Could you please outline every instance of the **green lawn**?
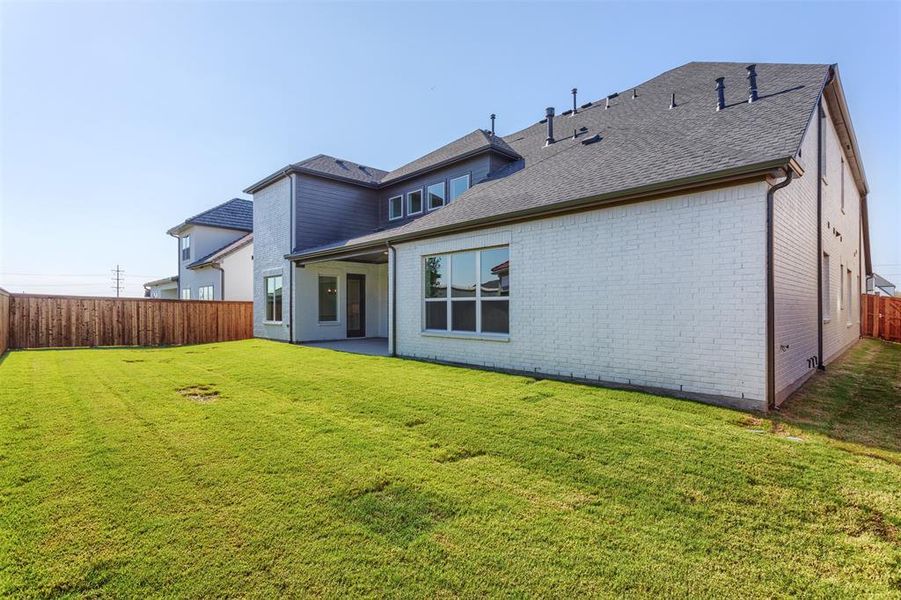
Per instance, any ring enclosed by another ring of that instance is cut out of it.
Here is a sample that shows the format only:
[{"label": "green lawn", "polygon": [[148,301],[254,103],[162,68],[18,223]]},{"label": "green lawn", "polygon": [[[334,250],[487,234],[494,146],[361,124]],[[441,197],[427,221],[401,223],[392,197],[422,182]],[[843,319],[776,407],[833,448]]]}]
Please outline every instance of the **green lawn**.
[{"label": "green lawn", "polygon": [[865,341],[839,366],[815,380],[801,401],[772,419],[657,396],[251,340],[171,349],[26,351],[8,354],[0,366],[0,596],[275,596],[530,596],[623,595],[901,597],[901,346]]}]

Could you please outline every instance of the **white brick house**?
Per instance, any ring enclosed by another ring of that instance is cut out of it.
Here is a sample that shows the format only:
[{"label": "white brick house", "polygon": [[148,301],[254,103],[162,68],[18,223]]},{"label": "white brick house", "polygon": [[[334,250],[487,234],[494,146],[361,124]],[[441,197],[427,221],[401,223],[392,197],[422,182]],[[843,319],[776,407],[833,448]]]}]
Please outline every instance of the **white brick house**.
[{"label": "white brick house", "polygon": [[759,409],[776,407],[819,367],[826,366],[859,338],[859,297],[870,270],[866,221],[867,184],[835,65],[744,65],[729,63],[690,63],[607,99],[575,107],[503,137],[479,129],[391,173],[320,155],[281,169],[246,190],[254,195],[257,250],[254,279],[257,336],[296,342],[357,337],[387,338],[386,351],[397,356],[653,390],[705,401]]}]

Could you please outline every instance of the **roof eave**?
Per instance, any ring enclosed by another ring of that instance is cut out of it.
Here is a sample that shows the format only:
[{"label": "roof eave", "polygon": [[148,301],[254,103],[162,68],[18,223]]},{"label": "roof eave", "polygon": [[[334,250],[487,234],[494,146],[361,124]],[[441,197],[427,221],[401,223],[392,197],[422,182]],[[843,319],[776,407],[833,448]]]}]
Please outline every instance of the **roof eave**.
[{"label": "roof eave", "polygon": [[491,216],[437,228],[392,236],[351,246],[339,247],[310,252],[298,252],[285,255],[286,259],[301,262],[319,260],[325,257],[339,258],[344,255],[383,247],[387,244],[406,242],[474,229],[552,216],[561,213],[572,212],[622,202],[639,201],[682,191],[772,175],[774,170],[794,168],[798,163],[790,156],[741,167],[713,172],[701,175],[567,201],[505,214]]},{"label": "roof eave", "polygon": [[428,166],[388,181],[384,179],[380,182],[378,187],[383,188],[391,186],[421,175],[430,171],[436,170],[474,157],[487,152],[494,152],[507,157],[513,160],[518,160],[523,157],[517,154],[512,154],[494,146],[486,145]]}]

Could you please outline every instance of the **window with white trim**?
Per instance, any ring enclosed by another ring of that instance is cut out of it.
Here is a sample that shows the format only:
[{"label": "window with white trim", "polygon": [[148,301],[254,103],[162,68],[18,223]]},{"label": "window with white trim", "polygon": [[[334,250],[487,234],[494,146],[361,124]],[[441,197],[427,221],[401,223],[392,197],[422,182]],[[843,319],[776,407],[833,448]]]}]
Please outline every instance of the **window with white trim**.
[{"label": "window with white trim", "polygon": [[845,290],[844,265],[840,264],[839,274],[840,292],[838,299],[838,308],[840,312],[846,308],[845,303]]},{"label": "window with white trim", "polygon": [[445,204],[446,197],[445,182],[442,182],[429,185],[427,188],[427,205],[429,210],[433,210],[439,208]]},{"label": "window with white trim", "polygon": [[842,156],[840,167],[841,167],[840,182],[840,191],[841,209],[842,213],[845,213],[845,162]]},{"label": "window with white trim", "polygon": [[181,238],[181,257],[183,261],[189,260],[191,257],[191,235],[187,235]]},{"label": "window with white trim", "polygon": [[389,198],[388,203],[388,216],[389,220],[395,220],[403,217],[403,195],[399,195]]},{"label": "window with white trim", "polygon": [[190,288],[182,288],[181,293],[181,299],[184,300],[190,300],[191,298],[191,292]]},{"label": "window with white trim", "polygon": [[266,292],[265,307],[265,320],[272,322],[282,322],[283,300],[283,275],[272,276],[264,277],[264,288]]},{"label": "window with white trim", "polygon": [[318,280],[318,318],[319,322],[338,322],[338,280],[336,276],[323,275],[319,275]]},{"label": "window with white trim", "polygon": [[854,296],[852,286],[852,271],[847,268],[846,275],[846,281],[845,286],[847,294],[847,298],[846,305],[847,309],[846,320],[847,325],[851,325],[853,321],[852,313],[853,313],[854,304],[853,300]]},{"label": "window with white trim", "polygon": [[409,192],[406,194],[407,200],[407,214],[409,215],[423,213],[423,194],[422,189]]},{"label": "window with white trim", "polygon": [[207,285],[205,286],[200,286],[198,289],[198,300],[213,300],[213,285]]},{"label": "window with white trim", "polygon": [[428,331],[439,331],[486,334],[509,334],[509,297],[510,293],[509,246],[428,256],[424,258],[424,329]]},{"label": "window with white trim", "polygon": [[471,185],[470,176],[471,175],[467,174],[462,176],[451,179],[449,183],[450,191],[449,198],[449,202],[452,202],[470,188]]},{"label": "window with white trim", "polygon": [[822,295],[823,321],[826,322],[830,321],[831,317],[831,301],[830,278],[830,258],[828,254],[824,252],[823,254],[822,269]]}]

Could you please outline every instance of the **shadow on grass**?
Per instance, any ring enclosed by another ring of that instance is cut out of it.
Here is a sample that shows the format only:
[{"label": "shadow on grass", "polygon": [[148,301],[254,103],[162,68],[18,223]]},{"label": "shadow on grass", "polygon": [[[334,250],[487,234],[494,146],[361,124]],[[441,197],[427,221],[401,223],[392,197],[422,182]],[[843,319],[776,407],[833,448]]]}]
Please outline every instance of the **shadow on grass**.
[{"label": "shadow on grass", "polygon": [[[825,435],[836,440],[867,446],[866,449],[843,447],[848,451],[884,459],[901,465],[901,345],[872,339],[863,339],[839,360],[830,364],[825,372],[819,372],[774,413],[770,417],[775,421]],[[876,450],[885,450],[896,455],[881,453]]]}]

